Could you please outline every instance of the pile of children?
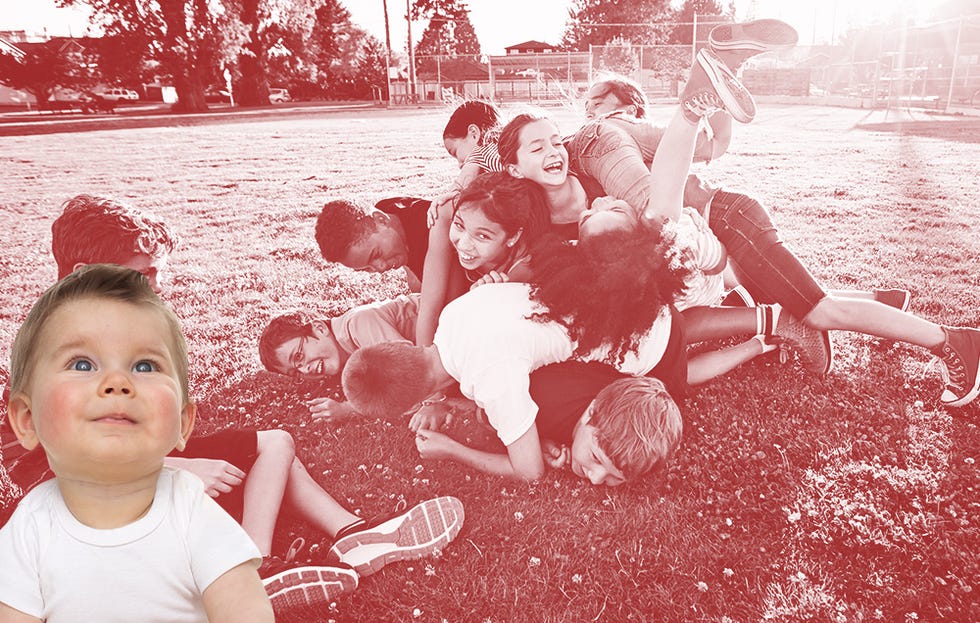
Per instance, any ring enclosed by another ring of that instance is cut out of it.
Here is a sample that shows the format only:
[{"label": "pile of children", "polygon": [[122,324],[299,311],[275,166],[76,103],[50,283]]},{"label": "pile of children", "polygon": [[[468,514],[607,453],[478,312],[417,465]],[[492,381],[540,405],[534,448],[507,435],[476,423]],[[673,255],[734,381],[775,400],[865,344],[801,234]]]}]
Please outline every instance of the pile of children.
[{"label": "pile of children", "polygon": [[[567,139],[547,116],[522,113],[501,128],[499,112],[486,102],[466,102],[452,114],[442,139],[462,170],[452,190],[432,201],[398,196],[367,210],[345,200],[327,202],[317,220],[316,239],[324,259],[375,273],[404,267],[411,294],[357,308],[331,319],[295,313],[273,318],[258,341],[262,365],[282,375],[320,378],[340,375],[349,404],[323,397],[308,405],[314,417],[404,416],[422,457],[458,460],[482,472],[533,480],[550,468],[565,468],[594,484],[617,485],[664,468],[680,442],[683,426],[677,402],[687,390],[765,352],[795,353],[807,370],[825,375],[834,364],[829,329],[855,330],[912,343],[936,352],[946,374],[942,403],[956,408],[980,394],[980,330],[940,326],[907,313],[907,291],[826,292],[782,243],[762,205],[745,195],[712,189],[687,178],[691,161],[718,158],[728,146],[732,119],[747,124],[755,115],[755,102],[736,77],[739,65],[752,54],[795,45],[796,31],[775,19],[718,27],[698,54],[672,120],[661,129],[646,122],[642,92],[621,78],[599,82],[587,94],[588,123]],[[189,399],[186,349],[177,319],[155,293],[176,239],[164,224],[114,201],[83,195],[69,201],[52,229],[60,280],[37,301],[14,341],[9,377],[9,425],[24,452],[3,445],[10,476],[27,493],[0,534],[0,619],[265,620],[303,608],[320,608],[387,563],[430,555],[457,537],[465,517],[461,502],[450,496],[428,500],[395,517],[364,521],[340,505],[309,475],[285,430],[227,431],[194,438],[195,404]],[[329,551],[299,566],[295,548],[284,557],[272,556],[272,534],[283,505],[331,537]],[[457,391],[475,403],[502,443],[498,451],[477,450],[440,431],[450,414],[445,395]],[[733,335],[749,338],[738,345],[688,356],[687,345]],[[738,279],[742,306],[720,305]]]}]

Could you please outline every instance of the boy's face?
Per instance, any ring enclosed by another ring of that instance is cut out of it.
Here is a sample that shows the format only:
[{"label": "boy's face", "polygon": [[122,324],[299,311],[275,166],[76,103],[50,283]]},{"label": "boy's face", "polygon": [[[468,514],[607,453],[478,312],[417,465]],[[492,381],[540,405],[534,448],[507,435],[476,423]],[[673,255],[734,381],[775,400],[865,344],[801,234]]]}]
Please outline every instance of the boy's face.
[{"label": "boy's face", "polygon": [[104,483],[121,482],[149,475],[161,468],[163,457],[189,437],[195,414],[193,403],[182,407],[181,386],[174,361],[169,325],[160,311],[151,307],[91,297],[66,303],[50,316],[39,337],[35,360],[26,389],[12,396],[9,407],[11,422],[23,446],[33,449],[40,442],[57,477]]},{"label": "boy's face", "polygon": [[312,323],[313,336],[296,337],[285,341],[274,351],[277,370],[281,373],[289,376],[313,379],[336,375],[340,372],[348,357],[347,353],[339,346],[326,322],[317,320]]},{"label": "boy's face", "polygon": [[579,477],[588,480],[595,485],[617,486],[625,482],[626,478],[623,474],[611,461],[599,445],[597,438],[597,429],[589,423],[592,406],[591,404],[573,430],[573,439],[570,451],[571,470]]},{"label": "boy's face", "polygon": [[407,244],[401,232],[391,225],[389,216],[379,211],[373,214],[375,226],[373,231],[366,234],[357,242],[351,246],[341,263],[355,270],[380,273],[403,266],[408,262],[408,251]]},{"label": "boy's face", "polygon": [[154,292],[160,293],[162,284],[165,282],[165,272],[168,258],[165,256],[154,257],[144,253],[137,253],[124,262],[120,262],[120,265],[130,268],[143,274],[147,279]]}]

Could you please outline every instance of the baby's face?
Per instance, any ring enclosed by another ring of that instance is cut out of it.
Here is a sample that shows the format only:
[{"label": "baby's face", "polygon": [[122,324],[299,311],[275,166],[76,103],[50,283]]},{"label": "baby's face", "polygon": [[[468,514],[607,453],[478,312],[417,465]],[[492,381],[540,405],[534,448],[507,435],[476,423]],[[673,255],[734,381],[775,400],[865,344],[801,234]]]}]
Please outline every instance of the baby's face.
[{"label": "baby's face", "polygon": [[182,390],[173,354],[173,342],[165,315],[153,307],[91,297],[66,303],[52,314],[42,330],[28,387],[11,398],[11,409],[23,417],[21,442],[28,447],[41,443],[54,473],[59,477],[102,483],[145,477],[160,469],[164,457],[188,437],[193,423],[193,405],[182,405]]}]

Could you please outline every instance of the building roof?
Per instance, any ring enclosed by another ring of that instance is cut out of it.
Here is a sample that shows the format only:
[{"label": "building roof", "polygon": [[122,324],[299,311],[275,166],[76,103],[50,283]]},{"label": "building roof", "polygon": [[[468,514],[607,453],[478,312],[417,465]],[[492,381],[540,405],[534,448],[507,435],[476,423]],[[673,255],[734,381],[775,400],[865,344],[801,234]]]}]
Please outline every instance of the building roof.
[{"label": "building roof", "polygon": [[505,50],[520,49],[542,49],[540,50],[548,49],[552,50],[557,49],[557,46],[534,40],[530,40],[525,42],[506,47]]}]

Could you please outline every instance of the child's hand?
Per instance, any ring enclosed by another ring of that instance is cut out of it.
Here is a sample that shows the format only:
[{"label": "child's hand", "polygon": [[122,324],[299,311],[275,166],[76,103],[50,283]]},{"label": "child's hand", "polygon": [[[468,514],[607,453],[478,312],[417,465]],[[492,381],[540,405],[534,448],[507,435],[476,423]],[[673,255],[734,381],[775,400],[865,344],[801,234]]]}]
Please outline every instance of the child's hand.
[{"label": "child's hand", "polygon": [[167,465],[189,471],[201,479],[204,484],[204,490],[210,497],[215,498],[221,494],[231,492],[234,487],[241,485],[247,474],[234,465],[224,460],[199,458],[190,459],[178,457],[169,457],[164,461]]},{"label": "child's hand", "polygon": [[491,270],[491,271],[473,283],[469,289],[472,290],[482,285],[492,283],[504,283],[509,281],[508,273]]},{"label": "child's hand", "polygon": [[452,421],[452,411],[448,406],[443,403],[433,403],[423,405],[420,409],[415,412],[410,420],[409,427],[413,432],[417,432],[422,429],[435,430],[448,426]]},{"label": "child's hand", "polygon": [[417,431],[416,436],[416,446],[418,451],[422,458],[433,459],[451,458],[451,447],[456,443],[453,439],[446,435],[435,431],[423,428]]},{"label": "child's hand", "polygon": [[452,191],[436,197],[432,200],[429,208],[427,211],[426,220],[428,228],[432,228],[438,219],[439,211],[444,205],[450,202],[458,195],[458,191]]},{"label": "child's hand", "polygon": [[333,421],[338,421],[355,415],[356,411],[351,407],[349,403],[336,401],[330,398],[323,397],[310,400],[306,403],[313,418],[324,418]]},{"label": "child's hand", "polygon": [[546,464],[553,469],[561,469],[570,463],[570,449],[566,446],[560,446],[549,440],[544,440],[542,443],[542,453]]}]

